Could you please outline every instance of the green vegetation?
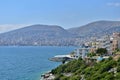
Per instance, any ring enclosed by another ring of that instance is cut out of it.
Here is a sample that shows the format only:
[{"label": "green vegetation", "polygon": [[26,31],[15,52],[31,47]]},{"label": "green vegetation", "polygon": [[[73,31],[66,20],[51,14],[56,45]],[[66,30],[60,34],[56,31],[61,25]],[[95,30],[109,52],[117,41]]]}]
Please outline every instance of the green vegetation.
[{"label": "green vegetation", "polygon": [[120,54],[120,49],[117,48],[113,53],[116,54]]},{"label": "green vegetation", "polygon": [[96,56],[96,53],[88,53],[87,56],[90,57]]},{"label": "green vegetation", "polygon": [[98,48],[96,52],[97,53],[100,55],[106,54],[107,53],[107,49],[103,48]]},{"label": "green vegetation", "polygon": [[[93,62],[94,65],[89,65],[91,64],[85,63],[88,61],[85,61],[80,58],[78,60],[74,60],[69,62],[65,64],[60,65],[60,66],[55,69],[52,70],[52,73],[56,76],[55,80],[78,80],[82,79],[89,80],[120,80],[120,59],[119,57],[118,61],[113,60],[113,58],[111,57],[105,60],[103,60],[99,62]],[[67,73],[71,74],[70,76],[66,76],[65,73]]]}]

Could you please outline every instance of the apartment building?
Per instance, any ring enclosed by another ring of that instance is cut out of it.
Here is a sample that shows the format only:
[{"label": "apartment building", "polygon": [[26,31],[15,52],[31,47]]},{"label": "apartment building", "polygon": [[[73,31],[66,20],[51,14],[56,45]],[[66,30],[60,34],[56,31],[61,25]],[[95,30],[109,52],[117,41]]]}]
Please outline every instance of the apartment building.
[{"label": "apartment building", "polygon": [[112,45],[112,51],[116,50],[118,47],[120,50],[120,33],[115,32],[114,34],[113,32],[113,36]]}]

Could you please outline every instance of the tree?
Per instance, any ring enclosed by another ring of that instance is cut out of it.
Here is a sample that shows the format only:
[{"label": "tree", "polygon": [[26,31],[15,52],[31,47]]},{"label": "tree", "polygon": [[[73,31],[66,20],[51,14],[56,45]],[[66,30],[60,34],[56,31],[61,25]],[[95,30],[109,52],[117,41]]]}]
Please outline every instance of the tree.
[{"label": "tree", "polygon": [[79,75],[73,75],[75,76],[71,76],[69,80],[80,80],[81,78],[81,76]]},{"label": "tree", "polygon": [[111,72],[111,74],[105,76],[105,80],[114,80],[114,76]]},{"label": "tree", "polygon": [[120,51],[120,49],[118,48],[115,49],[117,52]]},{"label": "tree", "polygon": [[118,72],[115,78],[117,80],[119,80],[120,78],[120,73]]},{"label": "tree", "polygon": [[96,56],[96,53],[88,53],[87,56],[90,57]]},{"label": "tree", "polygon": [[100,55],[106,54],[107,53],[107,49],[105,48],[98,48],[96,52],[97,53]]}]

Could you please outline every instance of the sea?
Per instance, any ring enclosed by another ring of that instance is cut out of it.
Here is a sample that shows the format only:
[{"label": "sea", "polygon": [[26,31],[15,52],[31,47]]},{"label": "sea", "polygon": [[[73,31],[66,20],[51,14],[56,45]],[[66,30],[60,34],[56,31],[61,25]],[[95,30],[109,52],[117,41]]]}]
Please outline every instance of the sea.
[{"label": "sea", "polygon": [[0,80],[40,80],[41,77],[41,73],[42,74],[55,68],[61,64],[61,62],[53,62],[48,60],[48,59],[53,57],[57,55],[61,55],[68,54],[73,51],[76,47],[64,47],[48,46],[0,46]]}]

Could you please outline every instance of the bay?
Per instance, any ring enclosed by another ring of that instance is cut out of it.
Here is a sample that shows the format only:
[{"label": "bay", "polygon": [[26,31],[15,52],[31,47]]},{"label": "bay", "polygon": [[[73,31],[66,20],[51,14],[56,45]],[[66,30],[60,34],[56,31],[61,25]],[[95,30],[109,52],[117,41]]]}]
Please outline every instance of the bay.
[{"label": "bay", "polygon": [[48,58],[54,57],[56,55],[60,55],[67,54],[71,52],[76,48],[74,47],[67,47],[45,46],[39,47],[41,46],[0,46],[0,80],[40,80],[40,76],[41,74],[54,68],[61,64],[61,63],[49,61]]}]

